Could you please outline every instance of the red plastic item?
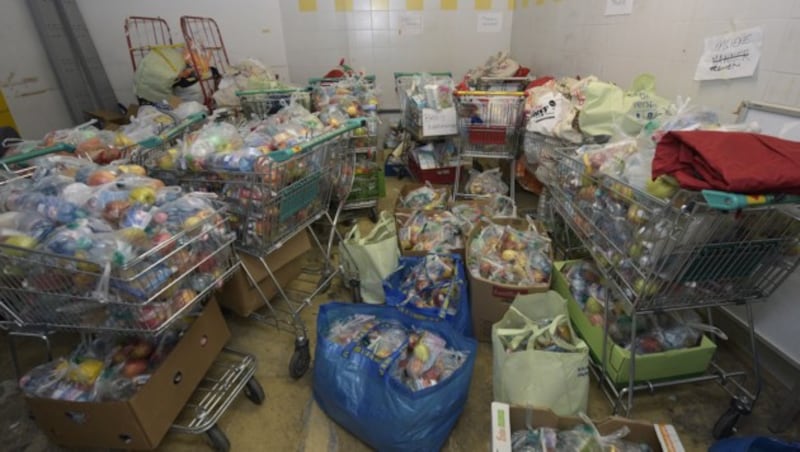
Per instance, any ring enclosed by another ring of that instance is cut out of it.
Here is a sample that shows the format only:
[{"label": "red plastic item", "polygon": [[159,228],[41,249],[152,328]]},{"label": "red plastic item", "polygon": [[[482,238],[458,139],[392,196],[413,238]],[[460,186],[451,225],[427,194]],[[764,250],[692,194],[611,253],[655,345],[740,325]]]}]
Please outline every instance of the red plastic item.
[{"label": "red plastic item", "polygon": [[[449,185],[454,184],[456,175],[457,166],[429,169],[421,169],[414,157],[410,155],[408,159],[408,168],[414,178],[419,182],[429,182],[435,185]],[[462,169],[462,174],[466,172]]]},{"label": "red plastic item", "polygon": [[495,144],[500,145],[505,144],[506,140],[506,133],[507,131],[505,126],[493,126],[471,125],[468,128],[468,136],[470,144],[485,145]]}]

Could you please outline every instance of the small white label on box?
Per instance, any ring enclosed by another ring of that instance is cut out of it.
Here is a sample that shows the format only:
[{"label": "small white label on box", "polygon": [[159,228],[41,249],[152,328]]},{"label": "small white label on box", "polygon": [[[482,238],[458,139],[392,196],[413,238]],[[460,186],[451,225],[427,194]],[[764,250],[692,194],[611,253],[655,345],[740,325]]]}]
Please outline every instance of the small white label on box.
[{"label": "small white label on box", "polygon": [[453,135],[457,134],[456,111],[454,107],[450,107],[442,110],[436,110],[428,108],[422,109],[422,131],[424,136],[429,137],[436,136]]},{"label": "small white label on box", "polygon": [[511,439],[510,416],[509,404],[497,402],[492,402],[491,406],[492,426],[492,452],[511,452]]}]

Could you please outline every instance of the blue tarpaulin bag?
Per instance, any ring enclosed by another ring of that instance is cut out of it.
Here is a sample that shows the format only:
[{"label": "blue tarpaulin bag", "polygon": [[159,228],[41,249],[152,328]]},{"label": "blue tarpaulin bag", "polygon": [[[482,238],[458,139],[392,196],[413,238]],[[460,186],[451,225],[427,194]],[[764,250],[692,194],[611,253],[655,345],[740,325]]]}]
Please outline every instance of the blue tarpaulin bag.
[{"label": "blue tarpaulin bag", "polygon": [[469,337],[473,337],[471,317],[469,307],[469,295],[463,258],[457,254],[440,255],[446,256],[454,260],[456,270],[454,280],[455,284],[448,284],[453,296],[449,296],[445,304],[440,307],[423,307],[417,306],[407,301],[408,295],[407,291],[401,288],[414,267],[421,264],[425,261],[425,257],[418,257],[412,256],[400,257],[398,268],[383,281],[383,288],[387,305],[396,307],[407,315],[424,320],[437,321],[443,320],[452,325],[456,331]]},{"label": "blue tarpaulin bag", "polygon": [[[313,375],[313,395],[320,408],[333,420],[372,447],[380,451],[440,451],[465,406],[477,351],[477,344],[474,339],[467,338],[457,332],[447,322],[433,322],[412,318],[395,309],[371,305],[331,302],[320,307],[317,323],[317,337]],[[464,352],[464,362],[446,378],[432,386],[414,391],[391,374],[407,345],[403,343],[387,356],[379,358],[363,345],[370,334],[385,325],[399,325],[406,330],[425,331],[433,333],[446,341],[448,349]],[[377,321],[366,325],[348,345],[342,345],[328,336],[331,328],[337,320],[351,319],[356,315],[377,317]]]},{"label": "blue tarpaulin bag", "polygon": [[796,452],[800,451],[800,442],[787,443],[777,439],[766,437],[743,437],[741,438],[730,438],[718,441],[710,447],[709,452]]}]

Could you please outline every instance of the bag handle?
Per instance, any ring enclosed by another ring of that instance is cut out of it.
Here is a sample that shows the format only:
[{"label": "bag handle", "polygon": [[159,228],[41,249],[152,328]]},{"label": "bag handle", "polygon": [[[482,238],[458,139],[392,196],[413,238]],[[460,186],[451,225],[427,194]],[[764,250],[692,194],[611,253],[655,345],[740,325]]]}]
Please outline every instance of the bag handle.
[{"label": "bag handle", "polygon": [[566,323],[568,330],[569,328],[570,337],[575,338],[575,333],[567,316],[563,314],[560,314],[553,318],[547,327],[539,329],[528,341],[528,349],[530,350],[534,349],[536,339],[545,333],[549,333],[551,339],[558,347],[570,352],[574,352],[578,349],[575,344],[565,341],[558,336],[557,330],[562,324]]},{"label": "bag handle", "polygon": [[562,314],[556,316],[550,321],[546,327],[540,327],[512,305],[508,310],[519,316],[526,324],[523,328],[499,328],[497,331],[498,336],[517,336],[512,338],[509,345],[513,349],[517,348],[524,339],[528,338],[527,350],[534,350],[536,339],[546,333],[550,334],[553,341],[557,346],[569,352],[573,352],[577,350],[577,346],[562,339],[556,334],[558,328],[561,324],[566,323],[569,329],[571,337],[576,338],[575,333],[566,315]]}]

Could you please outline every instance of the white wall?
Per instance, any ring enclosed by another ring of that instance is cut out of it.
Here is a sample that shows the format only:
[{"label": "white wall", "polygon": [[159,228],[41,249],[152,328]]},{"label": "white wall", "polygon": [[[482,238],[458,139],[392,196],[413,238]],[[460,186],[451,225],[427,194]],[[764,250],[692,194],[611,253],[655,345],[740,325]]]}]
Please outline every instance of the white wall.
[{"label": "white wall", "polygon": [[296,83],[306,83],[309,78],[322,76],[336,65],[341,57],[345,57],[351,66],[376,75],[379,87],[382,91],[382,107],[397,107],[397,97],[394,92],[393,72],[450,71],[459,79],[468,70],[484,62],[490,54],[509,50],[512,26],[512,14],[505,0],[493,0],[492,10],[503,13],[503,25],[500,32],[477,33],[477,17],[482,12],[474,10],[475,0],[459,0],[457,10],[441,10],[439,0],[424,0],[422,12],[423,32],[417,36],[401,32],[400,21],[401,15],[406,13],[406,0],[353,0],[353,11],[335,11],[334,1],[317,0],[318,11],[312,12],[300,12],[295,1],[282,2],[284,33],[291,80]]},{"label": "white wall", "polygon": [[224,2],[217,0],[76,0],[119,101],[124,104],[133,103],[132,84],[133,73],[123,28],[127,16],[160,16],[168,22],[175,42],[183,42],[179,18],[184,15],[214,18],[218,25],[230,60],[233,65],[244,58],[255,58],[263,62],[283,79],[288,78],[288,72],[281,17],[281,2],[262,0],[228,0]]},{"label": "white wall", "polygon": [[71,126],[72,122],[53,71],[50,65],[28,9],[24,0],[4,0],[0,12],[0,87],[19,130],[21,136],[37,140],[52,129]]},{"label": "white wall", "polygon": [[[541,4],[531,0],[529,6],[515,11],[515,25],[511,43],[512,53],[524,63],[531,64],[536,74],[571,75],[595,75],[624,87],[628,86],[636,75],[643,72],[653,73],[657,78],[657,92],[669,98],[679,95],[691,97],[695,103],[707,106],[721,112],[732,113],[741,100],[756,100],[793,106],[800,105],[800,58],[797,49],[800,44],[800,1],[789,0],[634,0],[633,15],[604,17],[605,1],[548,0]],[[703,37],[756,26],[764,28],[764,40],[761,61],[754,77],[734,80],[697,82],[693,80],[696,65],[703,48]]]}]

